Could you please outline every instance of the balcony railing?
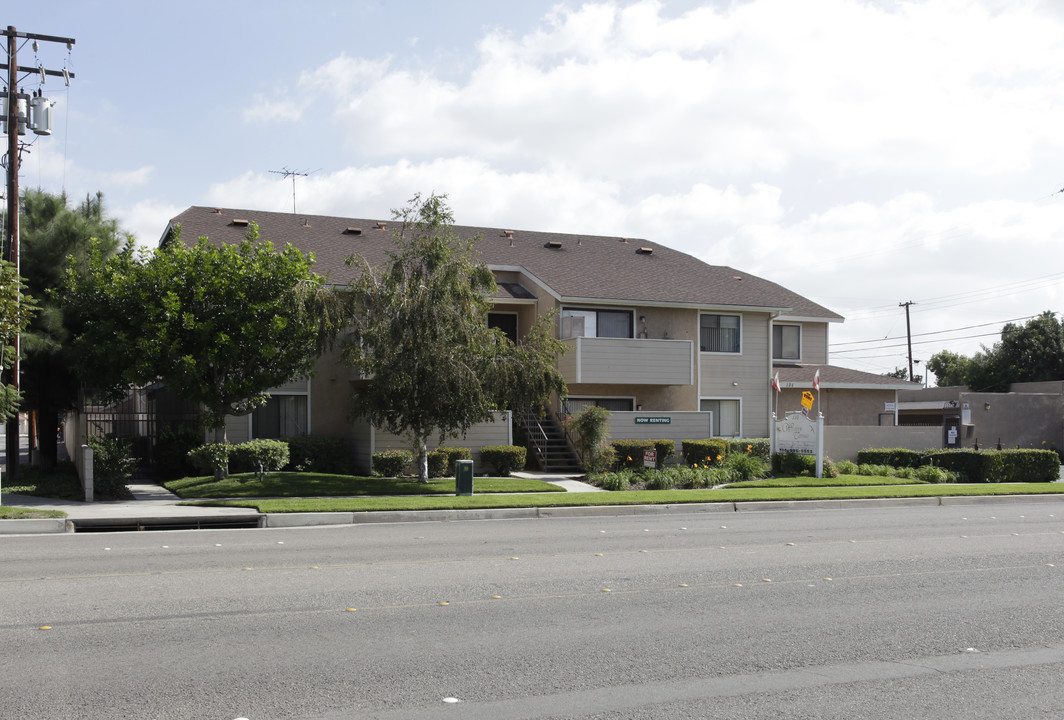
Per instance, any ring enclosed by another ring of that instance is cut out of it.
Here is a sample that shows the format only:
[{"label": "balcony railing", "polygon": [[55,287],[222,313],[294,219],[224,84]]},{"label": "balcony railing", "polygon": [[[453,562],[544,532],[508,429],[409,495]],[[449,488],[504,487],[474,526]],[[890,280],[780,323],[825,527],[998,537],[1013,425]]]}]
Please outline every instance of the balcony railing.
[{"label": "balcony railing", "polygon": [[559,360],[559,367],[567,383],[666,385],[692,385],[695,381],[694,343],[687,340],[666,340],[631,338],[606,338],[578,337],[562,341],[571,349]]}]

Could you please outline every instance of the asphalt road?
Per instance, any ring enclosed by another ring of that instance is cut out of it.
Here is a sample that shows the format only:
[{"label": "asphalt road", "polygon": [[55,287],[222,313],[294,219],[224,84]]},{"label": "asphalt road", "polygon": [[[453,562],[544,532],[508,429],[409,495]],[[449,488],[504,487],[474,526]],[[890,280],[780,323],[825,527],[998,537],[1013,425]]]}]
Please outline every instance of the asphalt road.
[{"label": "asphalt road", "polygon": [[1064,503],[999,503],[966,506],[829,510],[401,524],[270,530],[153,532],[0,538],[0,718],[332,718],[585,718],[1064,718]]}]

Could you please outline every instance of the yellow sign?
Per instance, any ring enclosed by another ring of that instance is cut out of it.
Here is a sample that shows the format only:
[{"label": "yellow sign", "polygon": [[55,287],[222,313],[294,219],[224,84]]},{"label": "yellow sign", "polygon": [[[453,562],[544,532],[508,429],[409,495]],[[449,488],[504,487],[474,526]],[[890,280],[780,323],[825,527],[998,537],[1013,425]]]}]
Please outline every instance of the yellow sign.
[{"label": "yellow sign", "polygon": [[814,397],[812,393],[808,391],[803,391],[801,403],[803,407],[807,410],[811,409],[814,401]]}]

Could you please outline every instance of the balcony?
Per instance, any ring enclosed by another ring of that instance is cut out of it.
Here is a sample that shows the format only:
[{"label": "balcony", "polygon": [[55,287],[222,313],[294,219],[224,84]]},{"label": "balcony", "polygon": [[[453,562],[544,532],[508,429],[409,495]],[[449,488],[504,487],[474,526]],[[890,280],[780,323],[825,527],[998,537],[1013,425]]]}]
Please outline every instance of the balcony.
[{"label": "balcony", "polygon": [[567,384],[593,383],[598,384],[676,385],[693,385],[695,380],[694,365],[694,343],[687,340],[659,340],[655,339],[578,337],[561,341],[570,348],[559,361],[559,368]]}]

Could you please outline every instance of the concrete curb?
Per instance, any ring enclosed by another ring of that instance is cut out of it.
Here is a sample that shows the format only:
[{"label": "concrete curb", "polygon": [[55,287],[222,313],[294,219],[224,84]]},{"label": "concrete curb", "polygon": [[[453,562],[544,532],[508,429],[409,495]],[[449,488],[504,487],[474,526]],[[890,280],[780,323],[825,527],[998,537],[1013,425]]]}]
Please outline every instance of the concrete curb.
[{"label": "concrete curb", "polygon": [[16,519],[0,520],[0,534],[23,535],[61,533],[68,532],[67,518],[40,518],[38,519]]},{"label": "concrete curb", "polygon": [[[883,498],[822,500],[762,501],[649,505],[610,505],[451,510],[294,513],[270,513],[259,516],[259,528],[283,528],[391,523],[598,517],[681,514],[860,509],[887,507],[927,507],[956,506],[1001,503],[1018,504],[1034,502],[1064,502],[1064,494],[1054,495],[933,496],[914,498]],[[71,532],[78,522],[98,528],[109,525],[172,525],[201,520],[208,522],[249,519],[248,513],[237,516],[151,516],[133,517],[0,520],[0,535],[29,535]]]}]

